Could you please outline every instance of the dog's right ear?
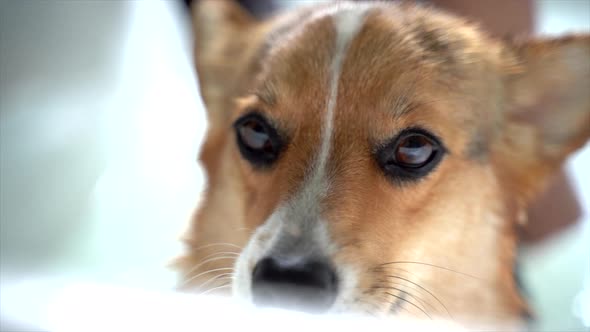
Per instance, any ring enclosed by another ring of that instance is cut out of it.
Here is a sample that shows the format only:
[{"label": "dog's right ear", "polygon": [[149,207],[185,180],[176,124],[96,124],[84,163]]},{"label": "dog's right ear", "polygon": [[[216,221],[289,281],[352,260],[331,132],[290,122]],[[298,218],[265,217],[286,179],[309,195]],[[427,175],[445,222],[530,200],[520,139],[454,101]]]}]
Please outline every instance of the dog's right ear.
[{"label": "dog's right ear", "polygon": [[231,0],[201,0],[192,5],[192,20],[194,39],[194,61],[197,72],[202,97],[207,108],[210,124],[215,125],[218,120],[223,121],[227,114],[228,100],[231,102],[239,78],[250,62],[260,38],[260,23],[236,3]]}]

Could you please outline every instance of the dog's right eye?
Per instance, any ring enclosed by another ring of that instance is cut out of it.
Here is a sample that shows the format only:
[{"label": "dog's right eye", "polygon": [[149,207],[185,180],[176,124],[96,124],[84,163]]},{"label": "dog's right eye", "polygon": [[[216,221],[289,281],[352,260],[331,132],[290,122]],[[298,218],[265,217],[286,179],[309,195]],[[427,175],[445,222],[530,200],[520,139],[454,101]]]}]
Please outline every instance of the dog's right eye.
[{"label": "dog's right eye", "polygon": [[277,160],[283,146],[281,139],[274,127],[259,113],[254,112],[245,115],[236,121],[234,127],[236,133],[238,145],[241,155],[253,165],[257,167],[268,167]]}]

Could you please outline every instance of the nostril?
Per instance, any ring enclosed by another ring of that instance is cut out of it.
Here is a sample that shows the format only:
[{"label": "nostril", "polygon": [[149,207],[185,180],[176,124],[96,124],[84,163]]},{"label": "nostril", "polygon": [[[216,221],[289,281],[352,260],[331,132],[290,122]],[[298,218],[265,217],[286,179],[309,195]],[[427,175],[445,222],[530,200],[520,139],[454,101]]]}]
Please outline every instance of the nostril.
[{"label": "nostril", "polygon": [[337,277],[331,265],[326,260],[308,260],[296,263],[287,263],[271,257],[263,258],[255,267],[252,276],[252,291],[254,304],[262,306],[273,306],[301,310],[311,312],[319,312],[326,311],[333,304],[337,290]]},{"label": "nostril", "polygon": [[330,267],[325,263],[318,261],[312,261],[294,264],[286,264],[272,258],[265,258],[256,266],[253,272],[254,280],[265,282],[297,285],[302,287],[323,288],[329,288],[335,278]]}]

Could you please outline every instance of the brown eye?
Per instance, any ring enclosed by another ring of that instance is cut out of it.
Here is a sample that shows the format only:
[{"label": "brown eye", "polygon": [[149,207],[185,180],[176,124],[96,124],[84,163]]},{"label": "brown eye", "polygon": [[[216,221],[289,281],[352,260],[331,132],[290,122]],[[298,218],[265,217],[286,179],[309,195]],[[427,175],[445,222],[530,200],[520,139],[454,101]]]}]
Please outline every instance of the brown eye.
[{"label": "brown eye", "polygon": [[407,136],[401,139],[398,144],[395,153],[395,160],[400,164],[409,167],[420,167],[430,159],[434,152],[434,148],[433,143],[430,139],[422,135],[416,134]]},{"label": "brown eye", "polygon": [[422,128],[410,128],[403,131],[397,136],[387,143],[381,146],[376,150],[375,157],[377,162],[387,177],[397,182],[416,180],[425,176],[436,167],[441,160],[446,150],[437,137]]},{"label": "brown eye", "polygon": [[283,142],[275,129],[263,116],[256,112],[245,115],[235,122],[234,127],[236,134],[238,147],[243,158],[247,160],[253,165],[257,167],[268,167],[277,159],[283,147]]}]

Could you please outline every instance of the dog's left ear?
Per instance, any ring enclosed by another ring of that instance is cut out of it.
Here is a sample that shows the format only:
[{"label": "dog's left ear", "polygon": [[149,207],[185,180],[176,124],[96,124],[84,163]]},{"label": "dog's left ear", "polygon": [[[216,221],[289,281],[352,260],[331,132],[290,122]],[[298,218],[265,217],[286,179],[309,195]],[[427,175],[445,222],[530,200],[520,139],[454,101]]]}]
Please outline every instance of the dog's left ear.
[{"label": "dog's left ear", "polygon": [[505,76],[506,97],[505,132],[503,136],[501,168],[509,172],[510,181],[517,191],[525,191],[523,199],[528,200],[541,190],[541,185],[550,173],[556,170],[569,154],[583,146],[590,137],[590,35],[544,40],[539,40],[515,43],[508,46],[511,71]]},{"label": "dog's left ear", "polygon": [[201,94],[205,103],[210,126],[226,126],[229,109],[233,107],[233,93],[240,78],[253,58],[256,50],[263,37],[263,24],[252,16],[234,0],[201,0],[193,5],[192,14],[193,33],[195,38],[194,51],[194,60],[198,75]]}]

